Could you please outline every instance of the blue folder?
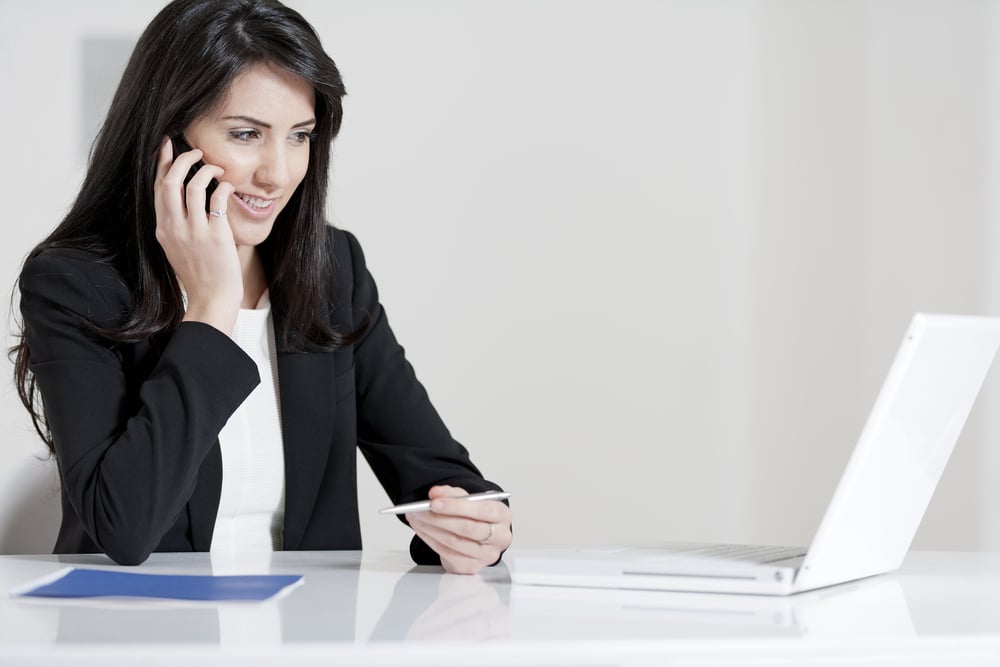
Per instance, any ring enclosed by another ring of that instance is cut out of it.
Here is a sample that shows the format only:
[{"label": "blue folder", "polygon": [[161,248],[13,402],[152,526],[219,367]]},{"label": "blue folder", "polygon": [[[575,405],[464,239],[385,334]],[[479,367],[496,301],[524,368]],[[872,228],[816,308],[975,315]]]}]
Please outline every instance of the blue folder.
[{"label": "blue folder", "polygon": [[200,601],[264,601],[301,582],[303,575],[178,575],[139,573],[110,570],[69,568],[12,592],[16,596],[51,598],[81,598],[102,597],[162,599]]}]

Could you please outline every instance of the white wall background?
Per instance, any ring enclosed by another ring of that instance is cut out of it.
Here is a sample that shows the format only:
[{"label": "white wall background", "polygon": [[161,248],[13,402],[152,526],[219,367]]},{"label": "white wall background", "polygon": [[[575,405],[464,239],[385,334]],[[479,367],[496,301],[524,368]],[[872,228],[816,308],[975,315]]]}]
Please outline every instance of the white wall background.
[{"label": "white wall background", "polygon": [[[845,462],[904,328],[914,310],[1000,314],[1000,205],[998,107],[1000,100],[1000,6],[973,0],[589,0],[396,0],[301,0],[291,3],[315,25],[349,86],[344,130],[336,143],[330,217],[361,238],[394,327],[443,416],[486,474],[512,490],[518,547],[658,539],[696,539],[807,543]],[[130,45],[162,4],[159,0],[0,2],[0,77],[6,241],[0,247],[0,286],[12,286],[22,257],[64,214],[82,177],[94,109],[108,103],[100,82],[84,77],[87,43]],[[917,538],[918,547],[1000,548],[1000,461],[997,370],[966,429]],[[0,396],[0,503],[8,513],[26,497],[26,479],[45,470],[43,453],[8,379]],[[374,512],[386,498],[366,471],[360,494],[367,547],[404,548],[406,529]],[[51,522],[32,520],[33,536],[15,543],[0,518],[0,549],[47,550],[54,536]],[[50,481],[29,504],[51,507],[57,492]],[[110,83],[121,71],[101,64]]]}]

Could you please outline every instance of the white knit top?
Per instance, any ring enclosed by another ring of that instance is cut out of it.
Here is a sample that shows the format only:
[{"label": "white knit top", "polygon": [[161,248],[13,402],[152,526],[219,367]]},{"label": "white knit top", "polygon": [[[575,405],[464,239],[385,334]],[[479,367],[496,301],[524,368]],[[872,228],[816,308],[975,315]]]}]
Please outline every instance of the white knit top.
[{"label": "white knit top", "polygon": [[222,492],[211,547],[212,552],[245,553],[249,551],[280,550],[284,513],[284,466],[275,344],[269,297],[266,290],[255,310],[240,309],[232,336],[235,341],[257,364],[261,382],[230,417],[219,436],[223,465]]}]

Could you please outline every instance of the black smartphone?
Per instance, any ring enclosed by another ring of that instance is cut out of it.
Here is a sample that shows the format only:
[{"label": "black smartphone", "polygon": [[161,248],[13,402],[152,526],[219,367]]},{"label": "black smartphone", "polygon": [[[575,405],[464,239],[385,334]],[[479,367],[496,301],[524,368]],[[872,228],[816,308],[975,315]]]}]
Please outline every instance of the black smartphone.
[{"label": "black smartphone", "polygon": [[[192,148],[185,139],[182,134],[176,134],[171,137],[174,159],[182,153],[192,150]],[[219,184],[218,179],[212,178],[206,189],[205,207],[207,213],[210,209],[210,199],[212,194]],[[184,180],[185,186],[200,168],[206,164],[203,160],[199,160],[190,169]]]}]

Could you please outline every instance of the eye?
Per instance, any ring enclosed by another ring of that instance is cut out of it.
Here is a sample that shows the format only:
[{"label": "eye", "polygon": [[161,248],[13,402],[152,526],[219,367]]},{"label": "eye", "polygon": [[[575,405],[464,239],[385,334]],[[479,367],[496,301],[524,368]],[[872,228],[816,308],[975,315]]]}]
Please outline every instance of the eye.
[{"label": "eye", "polygon": [[306,131],[304,130],[295,132],[290,136],[294,144],[303,144],[315,141],[317,137],[316,133],[312,131]]},{"label": "eye", "polygon": [[248,142],[260,138],[260,132],[255,129],[240,129],[230,131],[230,136],[240,142]]}]

